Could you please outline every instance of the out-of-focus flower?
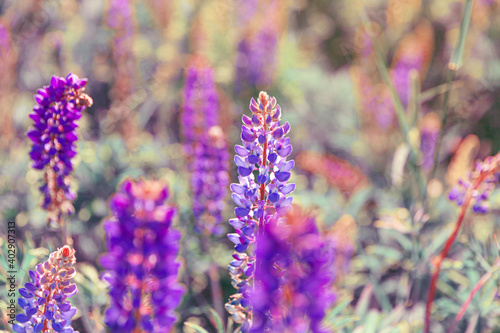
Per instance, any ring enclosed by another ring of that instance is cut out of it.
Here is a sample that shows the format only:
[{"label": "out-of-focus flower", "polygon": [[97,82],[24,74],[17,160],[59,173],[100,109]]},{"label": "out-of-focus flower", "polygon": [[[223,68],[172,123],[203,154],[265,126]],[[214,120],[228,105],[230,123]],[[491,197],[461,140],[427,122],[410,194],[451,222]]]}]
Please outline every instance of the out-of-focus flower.
[{"label": "out-of-focus flower", "polygon": [[470,134],[461,141],[456,150],[454,155],[449,163],[445,178],[447,183],[453,186],[461,179],[467,177],[468,172],[472,169],[474,160],[475,160],[478,153],[480,144],[479,139],[476,135]]},{"label": "out-of-focus flower", "polygon": [[62,214],[71,214],[74,210],[71,201],[75,198],[75,194],[70,189],[70,174],[73,170],[72,158],[76,155],[76,142],[78,138],[76,130],[78,126],[76,122],[81,117],[84,110],[92,105],[92,100],[84,91],[87,80],[78,78],[75,74],[69,74],[66,78],[53,76],[49,85],[38,90],[35,99],[38,105],[34,107],[33,112],[30,116],[34,123],[33,127],[25,134],[34,142],[29,155],[33,161],[32,167],[44,171],[44,184],[39,188],[44,196],[42,207],[49,212],[49,220],[60,223]]},{"label": "out-of-focus flower", "polygon": [[500,164],[500,154],[488,157],[483,161],[476,161],[474,170],[470,173],[468,178],[464,180],[459,180],[457,185],[449,192],[449,199],[456,202],[461,207],[465,202],[468,194],[471,196],[473,207],[473,211],[476,213],[487,213],[489,210],[489,204],[488,199],[499,180]]},{"label": "out-of-focus flower", "polygon": [[430,112],[424,116],[421,120],[419,125],[420,129],[420,149],[422,154],[421,163],[422,168],[427,171],[431,170],[433,166],[434,154],[441,127],[441,121],[439,117],[436,113]]},{"label": "out-of-focus flower", "polygon": [[277,48],[279,34],[283,24],[283,17],[282,13],[286,12],[281,0],[263,1],[242,1],[238,7],[240,21],[243,25],[243,30],[242,37],[237,48],[236,67],[235,90],[238,94],[248,88],[263,88],[267,87],[271,84],[274,73],[276,61],[275,55]]},{"label": "out-of-focus flower", "polygon": [[[363,28],[359,28],[356,34],[360,64],[351,70],[351,76],[357,87],[358,92],[359,106],[362,112],[372,116],[377,122],[380,127],[385,130],[395,124],[395,112],[391,94],[387,86],[378,79],[378,75],[372,70],[375,67],[372,46],[369,42],[369,37]],[[404,107],[408,105],[410,93],[410,83],[409,74],[412,69],[418,70],[421,82],[424,78],[432,56],[434,38],[432,25],[426,21],[421,21],[412,33],[405,37],[401,42],[395,54],[390,70],[391,77],[395,88]],[[369,128],[373,126],[368,119],[367,125]]]},{"label": "out-of-focus flower", "polygon": [[50,254],[48,260],[42,264],[38,264],[35,269],[28,272],[32,282],[27,282],[24,287],[19,289],[20,297],[18,302],[20,306],[24,311],[16,316],[17,323],[12,327],[15,332],[21,333],[44,332],[53,332],[70,333],[75,332],[71,326],[71,318],[76,314],[77,309],[71,305],[67,299],[78,292],[76,284],[72,284],[71,280],[76,274],[75,268],[73,267],[76,261],[75,255],[75,251],[67,245]]},{"label": "out-of-focus flower", "polygon": [[404,107],[408,105],[410,93],[410,83],[409,74],[412,69],[418,70],[421,81],[424,78],[432,56],[433,50],[434,35],[432,25],[426,21],[421,21],[412,33],[404,38],[401,42],[395,54],[394,60],[391,67],[391,74],[394,85]]},{"label": "out-of-focus flower", "polygon": [[342,193],[348,197],[357,190],[358,190],[364,187],[369,183],[366,177],[357,167],[355,167],[348,162],[332,155],[315,153],[316,152],[303,151],[298,154],[297,159],[297,163],[300,168],[313,174],[317,174],[325,177],[328,182],[331,186],[339,189]]},{"label": "out-of-focus flower", "polygon": [[223,130],[219,125],[219,102],[212,69],[201,56],[196,56],[191,59],[190,65],[186,71],[186,79],[184,93],[184,108],[181,118],[184,141],[184,149],[191,177],[191,185],[193,192],[193,212],[195,219],[195,229],[200,233],[221,235],[224,229],[221,225],[222,219],[222,212],[225,206],[224,200],[227,194],[227,185],[229,184],[228,167],[229,154],[227,148],[227,144]]},{"label": "out-of-focus flower", "polygon": [[110,306],[105,315],[105,321],[112,332],[128,333],[135,332],[168,332],[176,320],[175,310],[185,291],[178,282],[179,263],[176,261],[179,249],[180,232],[172,227],[172,220],[176,209],[163,203],[168,197],[168,190],[160,181],[141,181],[125,180],[118,192],[110,199],[110,206],[113,216],[105,222],[104,227],[106,234],[108,252],[100,258],[101,265],[107,270],[102,277],[110,284]]},{"label": "out-of-focus flower", "polygon": [[238,289],[238,293],[231,296],[231,301],[226,304],[226,308],[233,316],[236,322],[243,324],[241,329],[246,332],[250,326],[249,315],[251,308],[248,290],[252,279],[255,266],[255,258],[250,256],[245,253],[250,244],[255,243],[255,231],[274,215],[279,216],[285,215],[291,208],[293,197],[287,197],[295,188],[295,184],[287,184],[294,161],[285,161],[292,151],[289,138],[284,138],[290,129],[290,123],[280,124],[281,110],[274,97],[270,98],[266,92],[260,92],[258,102],[251,98],[250,109],[253,114],[251,118],[243,114],[243,123],[241,137],[243,145],[235,146],[236,155],[234,159],[235,163],[238,167],[239,184],[231,184],[232,197],[237,206],[234,213],[237,217],[229,221],[237,232],[228,234],[229,239],[235,244],[234,260],[230,263],[229,268],[233,286]]},{"label": "out-of-focus flower", "polygon": [[319,233],[313,218],[302,213],[296,206],[294,211],[285,217],[275,215],[267,217],[264,226],[258,232],[257,239],[255,281],[255,288],[250,293],[253,310],[253,319],[250,332],[275,332],[279,333],[292,332],[311,332],[316,333],[329,331],[320,326],[327,310],[336,298],[331,289],[335,274],[333,265],[336,255],[333,243],[324,239]]},{"label": "out-of-focus flower", "polygon": [[337,278],[344,275],[348,272],[350,259],[356,251],[356,239],[358,236],[358,227],[352,215],[344,214],[336,221],[334,225],[325,232],[326,236],[326,241],[329,242],[331,247],[335,248],[336,255],[334,260],[335,264],[335,270]]}]

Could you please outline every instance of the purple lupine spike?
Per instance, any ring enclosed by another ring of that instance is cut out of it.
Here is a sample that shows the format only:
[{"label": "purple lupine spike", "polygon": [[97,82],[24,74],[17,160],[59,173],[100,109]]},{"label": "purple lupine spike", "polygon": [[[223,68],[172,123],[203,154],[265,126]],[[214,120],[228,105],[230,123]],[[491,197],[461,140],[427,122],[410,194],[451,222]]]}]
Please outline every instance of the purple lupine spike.
[{"label": "purple lupine spike", "polygon": [[260,9],[257,1],[247,1],[237,6],[240,18],[239,22],[246,27],[244,36],[240,41],[237,48],[238,54],[236,60],[236,68],[235,91],[239,92],[248,88],[246,85],[263,88],[271,84],[276,61],[275,56],[278,44],[278,23],[279,19],[270,14],[280,12],[278,1],[270,1],[266,4],[265,11]]},{"label": "purple lupine spike", "polygon": [[470,195],[471,202],[474,213],[484,214],[489,212],[490,208],[489,198],[499,180],[500,174],[500,152],[497,155],[488,157],[482,161],[476,161],[474,169],[465,180],[462,179],[458,181],[458,184],[451,189],[448,195],[449,199],[456,202],[460,207],[467,201],[467,195]]},{"label": "purple lupine spike", "polygon": [[[233,316],[236,322],[242,324],[241,330],[247,333],[250,326],[251,308],[249,294],[256,262],[254,257],[245,253],[250,245],[255,243],[256,229],[260,228],[273,216],[280,216],[285,214],[291,209],[292,197],[286,196],[294,190],[293,184],[287,184],[294,161],[287,161],[287,157],[292,151],[289,138],[284,137],[290,129],[289,123],[281,124],[280,120],[281,110],[275,99],[269,97],[267,93],[261,91],[258,101],[252,100],[249,108],[253,114],[252,119],[244,115],[242,131],[242,145],[234,147],[236,152],[235,163],[238,167],[239,179],[239,184],[231,184],[232,197],[237,206],[235,210],[236,217],[229,221],[237,232],[228,234],[229,239],[235,244],[234,260],[228,267],[233,286],[238,289],[238,293],[231,296],[231,300],[226,304],[226,308]],[[283,134],[274,135],[277,131]]]},{"label": "purple lupine spike", "polygon": [[264,87],[271,84],[275,60],[275,53],[277,45],[277,36],[275,30],[263,26],[256,34],[248,37],[240,41],[238,45],[238,58],[236,74],[236,91],[240,91],[244,82],[247,82],[256,87]]},{"label": "purple lupine spike", "polygon": [[229,154],[224,133],[219,124],[219,101],[212,70],[200,56],[195,56],[191,61],[186,71],[186,79],[184,91],[184,108],[181,118],[184,140],[184,149],[191,177],[191,185],[193,193],[193,212],[195,220],[195,230],[199,233],[220,235],[225,231],[221,224],[229,180],[228,171],[228,164]]},{"label": "purple lupine spike", "polygon": [[421,140],[420,147],[422,154],[421,165],[424,170],[429,171],[431,170],[433,165],[434,159],[434,154],[439,135],[439,133],[441,126],[441,121],[437,114],[433,113],[429,113],[423,117],[420,123]]},{"label": "purple lupine spike", "polygon": [[50,254],[49,259],[42,264],[38,264],[35,269],[28,272],[32,282],[27,282],[24,287],[19,289],[20,296],[19,305],[25,311],[16,316],[17,323],[12,326],[14,332],[20,333],[43,332],[57,332],[70,333],[75,332],[71,326],[71,318],[76,314],[77,309],[71,305],[67,299],[78,292],[76,285],[71,283],[71,279],[75,276],[76,272],[74,266],[76,261],[75,254],[75,250],[66,245],[65,246]]},{"label": "purple lupine spike", "polygon": [[35,99],[38,105],[33,108],[34,113],[29,115],[35,125],[25,134],[32,140],[33,145],[29,154],[33,162],[32,167],[44,171],[44,184],[39,188],[44,196],[42,207],[49,212],[49,220],[60,223],[62,214],[71,214],[74,210],[71,202],[76,196],[70,189],[70,175],[73,169],[72,159],[76,154],[77,129],[78,125],[76,121],[81,118],[83,111],[92,105],[92,100],[84,91],[88,79],[80,79],[74,74],[70,73],[66,78],[53,76],[49,85],[38,90]]},{"label": "purple lupine spike", "polygon": [[406,108],[408,104],[411,89],[410,84],[409,74],[412,69],[414,69],[420,72],[424,64],[424,55],[420,53],[415,53],[412,57],[409,56],[399,59],[393,66],[391,73],[393,83],[403,105]]},{"label": "purple lupine spike", "polygon": [[161,182],[142,180],[138,181],[126,180],[116,194],[111,197],[110,206],[113,216],[105,222],[104,227],[106,234],[108,252],[100,258],[100,263],[106,270],[102,277],[110,284],[111,304],[105,315],[105,321],[112,332],[128,333],[135,332],[165,332],[170,330],[177,318],[175,311],[184,293],[184,289],[178,282],[179,263],[176,261],[179,249],[180,232],[172,227],[172,220],[176,209],[163,203],[168,197],[168,190]]},{"label": "purple lupine spike", "polygon": [[327,310],[333,302],[335,297],[331,290],[335,275],[334,270],[335,253],[333,244],[325,240],[319,233],[313,218],[298,212],[296,208],[293,213],[283,216],[274,215],[268,216],[263,228],[258,232],[257,239],[256,260],[258,264],[254,277],[255,288],[250,293],[253,309],[253,318],[250,333],[271,332],[281,333],[296,332],[328,333],[321,324]]}]

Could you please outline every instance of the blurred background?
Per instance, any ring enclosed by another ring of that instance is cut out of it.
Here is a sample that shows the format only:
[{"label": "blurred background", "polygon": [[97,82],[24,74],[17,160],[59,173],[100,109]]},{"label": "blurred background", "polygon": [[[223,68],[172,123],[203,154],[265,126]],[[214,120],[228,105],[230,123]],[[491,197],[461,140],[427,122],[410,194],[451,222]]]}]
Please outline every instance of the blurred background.
[{"label": "blurred background", "polygon": [[[71,72],[88,79],[86,91],[95,101],[79,122],[79,141],[72,187],[77,190],[74,215],[69,219],[77,258],[77,282],[81,291],[74,301],[80,310],[73,326],[81,332],[104,332],[103,314],[108,302],[97,259],[105,250],[102,222],[108,214],[107,200],[126,176],[165,179],[172,194],[170,202],[180,208],[176,226],[183,231],[182,250],[183,271],[181,280],[189,289],[177,311],[180,315],[178,332],[184,331],[181,324],[189,319],[214,333],[204,307],[213,306],[207,274],[211,261],[215,260],[225,302],[234,291],[226,269],[233,248],[225,236],[212,237],[208,252],[201,249],[194,226],[189,178],[183,153],[181,119],[185,71],[194,55],[201,56],[213,67],[220,103],[220,117],[232,158],[234,145],[240,142],[241,115],[248,114],[248,101],[264,89],[282,106],[282,119],[291,123],[292,158],[297,161],[291,180],[297,184],[293,200],[316,215],[320,229],[337,237],[340,251],[346,254],[338,265],[337,304],[345,302],[339,314],[346,321],[337,330],[343,332],[370,332],[417,332],[421,326],[430,273],[429,258],[436,254],[451,230],[447,226],[457,216],[457,207],[448,201],[446,193],[469,170],[474,159],[497,153],[500,147],[500,118],[498,114],[500,74],[500,0],[475,0],[462,65],[451,85],[446,85],[449,62],[460,31],[464,1],[454,0],[191,0],[9,0],[0,0],[0,230],[5,233],[7,220],[16,220],[21,284],[26,281],[26,271],[45,259],[54,248],[53,237],[57,231],[46,228],[46,213],[39,207],[41,172],[30,168],[29,153],[31,143],[24,135],[32,123],[28,116],[35,104],[33,95],[55,75],[64,76]],[[492,263],[498,254],[492,236],[499,231],[500,192],[493,192],[490,215],[469,215],[462,237],[459,256],[444,264],[457,269],[449,272],[436,302],[437,315],[444,323],[451,319],[485,269],[482,260]],[[477,314],[476,332],[498,332],[498,301],[486,295],[467,312],[462,328]],[[410,142],[405,144],[395,114],[390,90],[380,76],[375,42],[379,47],[410,123]],[[434,161],[435,142],[442,124],[443,93],[450,91],[448,117],[438,159]],[[418,161],[406,164],[410,145],[422,151]],[[224,219],[232,218],[233,204],[228,197]],[[232,183],[237,181],[236,168],[231,162],[229,170]],[[1,288],[0,311],[5,310],[5,288]],[[490,292],[498,288],[498,280],[491,282]],[[437,324],[435,332],[442,332],[446,324]],[[0,327],[9,332],[4,316]],[[416,174],[422,174],[425,182],[420,182]],[[225,222],[227,233],[233,228]]]}]

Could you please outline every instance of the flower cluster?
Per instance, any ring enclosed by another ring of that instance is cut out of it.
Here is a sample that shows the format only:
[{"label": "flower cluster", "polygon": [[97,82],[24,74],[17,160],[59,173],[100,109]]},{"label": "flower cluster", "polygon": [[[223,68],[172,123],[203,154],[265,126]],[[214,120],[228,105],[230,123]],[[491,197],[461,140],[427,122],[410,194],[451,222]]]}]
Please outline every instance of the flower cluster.
[{"label": "flower cluster", "polygon": [[111,304],[105,315],[105,322],[113,332],[168,332],[176,320],[175,309],[181,300],[184,290],[178,282],[179,263],[176,261],[179,249],[180,232],[172,228],[172,219],[175,213],[175,208],[163,204],[169,195],[167,189],[160,181],[141,181],[125,180],[120,189],[110,200],[110,207],[114,215],[104,223],[107,241],[108,252],[100,258],[101,265],[107,270],[102,277],[110,284]]},{"label": "flower cluster", "polygon": [[280,124],[281,109],[274,98],[270,98],[266,92],[260,92],[258,102],[251,98],[250,109],[253,114],[251,118],[243,114],[243,123],[241,137],[243,145],[235,146],[236,155],[234,160],[238,168],[239,184],[231,184],[232,198],[238,206],[234,211],[237,217],[230,220],[230,224],[236,229],[236,233],[227,234],[229,238],[235,245],[234,260],[230,263],[229,268],[233,286],[238,289],[238,293],[231,296],[231,301],[226,304],[226,308],[233,316],[238,323],[243,323],[242,329],[249,326],[250,302],[248,290],[255,266],[255,258],[245,253],[250,244],[255,242],[255,229],[264,225],[271,215],[284,215],[291,209],[292,197],[287,197],[295,188],[295,184],[287,184],[294,161],[286,161],[292,150],[289,138],[284,138],[290,129],[290,123]]},{"label": "flower cluster", "polygon": [[77,309],[71,305],[67,299],[78,292],[77,286],[71,283],[71,279],[75,276],[76,272],[74,266],[76,261],[75,256],[75,250],[66,245],[51,254],[48,260],[42,264],[38,264],[34,270],[30,270],[29,275],[32,281],[26,283],[24,288],[19,289],[20,296],[19,303],[24,312],[17,315],[16,319],[18,323],[13,325],[13,330],[18,333],[47,332],[55,332],[68,333],[75,332],[71,326],[71,318],[76,314]]},{"label": "flower cluster", "polygon": [[422,154],[421,163],[422,168],[427,171],[431,170],[433,166],[435,149],[439,136],[441,125],[441,121],[437,115],[437,114],[431,112],[425,115],[422,119],[420,123],[420,135],[421,139],[420,148]]},{"label": "flower cluster", "polygon": [[188,169],[191,174],[191,185],[193,192],[193,212],[195,219],[195,231],[202,233],[219,235],[223,233],[222,220],[222,212],[225,206],[224,200],[227,194],[227,186],[229,182],[229,177],[227,172],[229,155],[224,133],[219,125],[219,102],[212,70],[200,55],[192,58],[189,66],[186,71],[186,79],[184,93],[184,108],[181,118],[184,140],[184,149],[188,162]]},{"label": "flower cluster", "polygon": [[473,204],[473,211],[476,213],[487,213],[489,210],[489,197],[498,182],[500,167],[500,154],[496,155],[487,157],[484,161],[477,161],[474,170],[469,173],[469,177],[465,180],[459,180],[457,186],[453,187],[449,194],[449,199],[456,202],[461,207],[467,200],[469,194]]},{"label": "flower cluster", "polygon": [[53,221],[60,221],[62,213],[71,214],[74,210],[71,202],[76,195],[70,189],[70,174],[74,168],[71,160],[76,154],[76,142],[78,138],[76,131],[78,126],[76,122],[81,117],[84,110],[92,105],[92,99],[83,92],[87,79],[80,79],[74,74],[69,74],[66,78],[53,76],[48,86],[38,90],[35,99],[38,105],[33,108],[34,113],[30,114],[30,118],[34,121],[34,126],[25,134],[32,140],[33,145],[29,154],[33,162],[32,167],[41,170],[45,170],[44,177],[44,183],[39,189],[44,194],[43,206],[49,213],[49,219]]},{"label": "flower cluster", "polygon": [[285,217],[270,216],[257,236],[256,260],[258,264],[255,273],[255,289],[250,293],[253,307],[253,320],[250,332],[275,332],[279,333],[300,332],[327,333],[321,324],[326,311],[336,298],[330,290],[335,276],[333,266],[335,259],[334,248],[330,242],[325,241],[318,231],[313,217],[297,212],[297,208]]},{"label": "flower cluster", "polygon": [[402,40],[400,45],[395,55],[391,68],[391,76],[396,90],[404,107],[408,106],[411,86],[410,88],[409,72],[413,69],[419,72],[422,79],[425,74],[431,58],[433,50],[432,46],[434,38],[432,27],[429,23],[423,21],[418,24],[413,32]]}]

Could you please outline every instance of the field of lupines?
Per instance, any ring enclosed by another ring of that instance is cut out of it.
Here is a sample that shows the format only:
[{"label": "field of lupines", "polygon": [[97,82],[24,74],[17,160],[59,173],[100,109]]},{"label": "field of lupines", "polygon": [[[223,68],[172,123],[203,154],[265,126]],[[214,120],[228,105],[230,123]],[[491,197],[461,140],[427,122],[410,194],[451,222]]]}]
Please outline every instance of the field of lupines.
[{"label": "field of lupines", "polygon": [[500,332],[500,126],[500,0],[0,0],[0,307],[0,332],[161,333],[271,333],[419,333]]}]

